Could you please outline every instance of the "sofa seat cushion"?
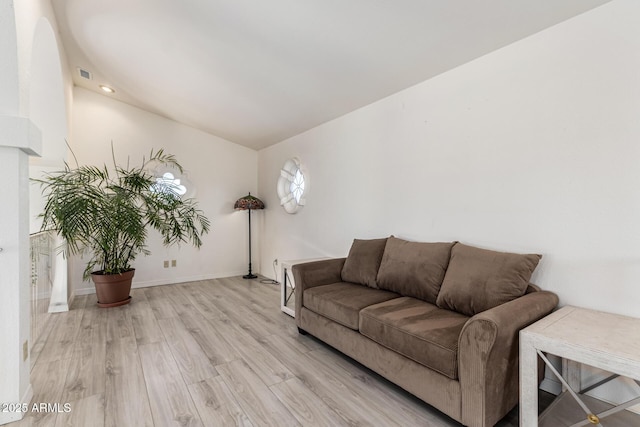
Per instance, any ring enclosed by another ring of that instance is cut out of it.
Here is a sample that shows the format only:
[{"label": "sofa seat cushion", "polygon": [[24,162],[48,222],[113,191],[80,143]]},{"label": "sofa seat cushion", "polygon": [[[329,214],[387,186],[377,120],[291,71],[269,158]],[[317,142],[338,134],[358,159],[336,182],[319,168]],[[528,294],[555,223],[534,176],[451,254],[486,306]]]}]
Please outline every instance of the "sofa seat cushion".
[{"label": "sofa seat cushion", "polygon": [[360,310],[371,305],[390,300],[399,297],[399,295],[391,292],[375,289],[362,285],[344,282],[340,282],[332,284],[319,286],[304,290],[303,306],[314,312],[352,329],[358,330]]},{"label": "sofa seat cushion", "polygon": [[469,317],[452,311],[441,309],[434,305],[411,297],[401,297],[364,308],[360,313],[360,319],[359,328],[361,333],[374,341],[454,380],[458,378],[457,358],[458,348],[458,338],[463,327]]}]

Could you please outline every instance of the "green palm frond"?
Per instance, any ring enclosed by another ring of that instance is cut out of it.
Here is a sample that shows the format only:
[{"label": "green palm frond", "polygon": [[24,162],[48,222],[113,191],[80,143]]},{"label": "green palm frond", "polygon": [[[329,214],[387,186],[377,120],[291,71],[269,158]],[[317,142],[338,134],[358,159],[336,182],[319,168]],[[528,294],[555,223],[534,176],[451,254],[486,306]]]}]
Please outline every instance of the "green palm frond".
[{"label": "green palm frond", "polygon": [[176,157],[161,150],[151,152],[149,158],[144,158],[140,167],[116,166],[111,174],[107,167],[79,166],[72,168],[66,163],[62,171],[49,174],[42,179],[33,180],[41,185],[46,202],[42,216],[42,229],[55,229],[67,242],[67,251],[72,254],[89,254],[90,258],[85,273],[85,279],[95,270],[111,273],[121,273],[131,268],[131,264],[139,254],[147,255],[146,241],[149,227],[156,230],[162,235],[164,245],[189,243],[199,248],[202,244],[202,235],[209,231],[210,222],[193,199],[183,199],[170,192],[154,191],[155,177],[146,169],[151,165],[165,165],[183,171]]}]

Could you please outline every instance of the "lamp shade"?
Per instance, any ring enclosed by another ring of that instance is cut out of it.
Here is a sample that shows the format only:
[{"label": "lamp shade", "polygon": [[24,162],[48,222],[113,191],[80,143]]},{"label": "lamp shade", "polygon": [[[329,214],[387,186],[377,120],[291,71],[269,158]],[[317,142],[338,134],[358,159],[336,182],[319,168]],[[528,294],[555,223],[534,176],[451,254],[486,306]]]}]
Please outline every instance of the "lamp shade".
[{"label": "lamp shade", "polygon": [[249,193],[248,195],[241,198],[236,201],[234,205],[234,209],[239,210],[251,210],[264,209],[265,207],[264,203],[259,199],[253,196]]}]

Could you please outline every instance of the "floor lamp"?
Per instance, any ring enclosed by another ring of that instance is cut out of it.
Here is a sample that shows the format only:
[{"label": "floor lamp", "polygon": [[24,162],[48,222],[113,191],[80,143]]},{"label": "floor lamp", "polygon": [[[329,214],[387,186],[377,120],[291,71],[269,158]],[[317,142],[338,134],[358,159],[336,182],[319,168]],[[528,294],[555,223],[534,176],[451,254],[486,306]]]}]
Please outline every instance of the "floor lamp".
[{"label": "floor lamp", "polygon": [[259,199],[253,196],[249,193],[248,195],[241,198],[236,201],[234,205],[234,209],[239,210],[248,210],[249,244],[249,263],[248,274],[243,276],[244,279],[253,279],[259,276],[252,274],[251,257],[251,210],[264,209],[265,207],[264,203]]}]

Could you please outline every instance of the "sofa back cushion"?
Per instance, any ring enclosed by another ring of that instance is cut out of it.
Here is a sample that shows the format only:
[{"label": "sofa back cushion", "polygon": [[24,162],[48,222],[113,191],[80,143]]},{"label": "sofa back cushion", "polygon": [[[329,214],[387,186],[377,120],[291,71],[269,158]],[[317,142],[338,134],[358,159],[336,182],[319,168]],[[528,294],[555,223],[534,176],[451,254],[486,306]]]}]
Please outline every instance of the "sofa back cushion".
[{"label": "sofa back cushion", "polygon": [[436,243],[412,242],[393,237],[388,238],[378,273],[377,280],[379,288],[387,290],[406,296],[417,298],[435,304],[449,261],[451,249],[454,243]]},{"label": "sofa back cushion", "polygon": [[366,240],[354,239],[352,245],[341,272],[341,277],[344,282],[349,282],[368,286],[377,289],[378,287],[376,280],[380,264],[387,241],[387,237],[380,239],[374,239]]},{"label": "sofa back cushion", "polygon": [[520,254],[500,252],[477,248],[458,243],[451,250],[451,259],[437,301],[437,306],[471,316],[517,298],[525,294],[530,278],[542,255],[532,254]]}]

